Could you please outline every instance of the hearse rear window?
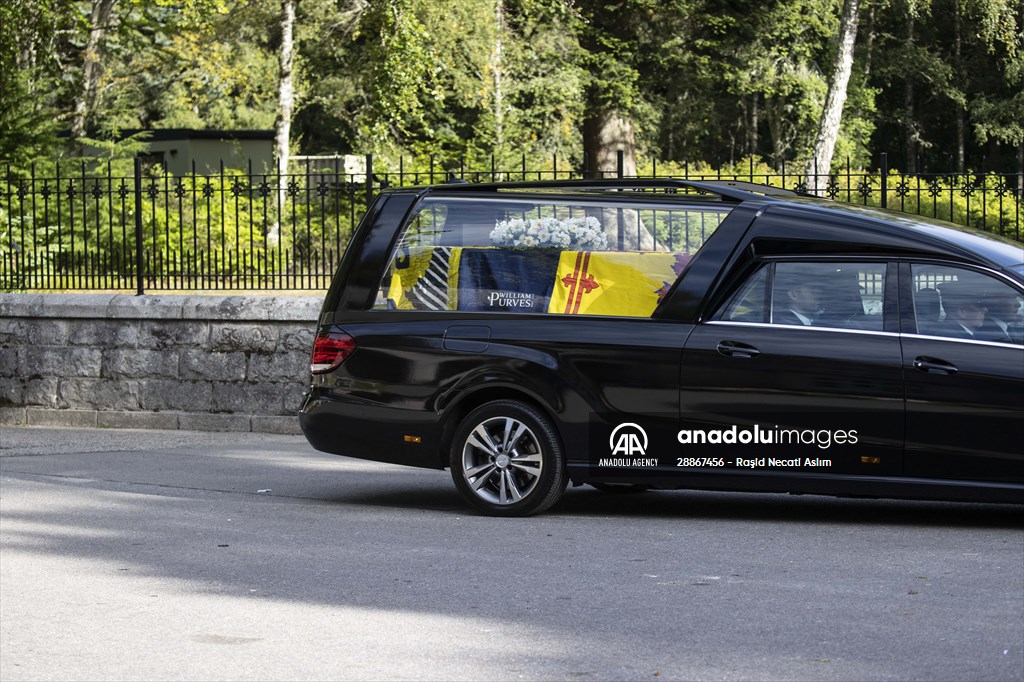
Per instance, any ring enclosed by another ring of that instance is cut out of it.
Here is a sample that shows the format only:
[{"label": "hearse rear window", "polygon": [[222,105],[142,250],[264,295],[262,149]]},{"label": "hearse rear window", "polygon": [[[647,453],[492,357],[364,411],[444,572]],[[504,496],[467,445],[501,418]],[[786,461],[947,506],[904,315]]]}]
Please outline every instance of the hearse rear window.
[{"label": "hearse rear window", "polygon": [[568,200],[431,198],[423,201],[399,238],[373,308],[380,310],[441,311],[472,311],[650,317],[658,303],[731,209],[726,206],[610,203],[590,199]]}]

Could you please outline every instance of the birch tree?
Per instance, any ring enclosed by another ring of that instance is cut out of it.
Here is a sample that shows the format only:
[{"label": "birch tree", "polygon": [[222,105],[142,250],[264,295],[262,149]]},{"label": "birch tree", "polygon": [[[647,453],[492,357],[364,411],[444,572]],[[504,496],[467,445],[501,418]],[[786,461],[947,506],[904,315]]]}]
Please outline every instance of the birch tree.
[{"label": "birch tree", "polygon": [[278,108],[275,123],[275,156],[278,178],[278,220],[270,226],[267,236],[268,245],[275,246],[280,242],[280,219],[284,214],[287,197],[287,182],[290,153],[290,135],[291,121],[294,109],[294,85],[293,81],[294,53],[295,0],[282,0],[281,25],[281,43],[279,51],[279,68]]},{"label": "birch tree", "polygon": [[836,143],[839,133],[843,108],[846,100],[848,83],[852,69],[859,16],[859,0],[844,0],[836,53],[833,71],[820,121],[813,155],[807,166],[806,173],[808,190],[817,194],[823,186],[822,175],[828,176]]},{"label": "birch tree", "polygon": [[97,88],[102,72],[104,50],[106,35],[111,25],[117,0],[93,0],[90,14],[88,36],[82,55],[82,82],[74,100],[70,129],[70,134],[74,144],[80,146],[80,141],[84,137],[89,119],[94,109]]}]

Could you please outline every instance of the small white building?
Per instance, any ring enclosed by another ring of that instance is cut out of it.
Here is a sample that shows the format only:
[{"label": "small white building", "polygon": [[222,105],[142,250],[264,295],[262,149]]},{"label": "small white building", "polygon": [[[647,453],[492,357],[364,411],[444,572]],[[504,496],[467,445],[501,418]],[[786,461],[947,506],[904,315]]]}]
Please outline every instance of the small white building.
[{"label": "small white building", "polygon": [[148,149],[140,154],[145,164],[161,164],[171,175],[180,176],[192,173],[194,161],[195,172],[202,175],[218,173],[223,161],[223,167],[248,171],[250,161],[252,173],[274,173],[274,130],[207,130],[185,129],[156,129],[146,132],[145,141]]}]

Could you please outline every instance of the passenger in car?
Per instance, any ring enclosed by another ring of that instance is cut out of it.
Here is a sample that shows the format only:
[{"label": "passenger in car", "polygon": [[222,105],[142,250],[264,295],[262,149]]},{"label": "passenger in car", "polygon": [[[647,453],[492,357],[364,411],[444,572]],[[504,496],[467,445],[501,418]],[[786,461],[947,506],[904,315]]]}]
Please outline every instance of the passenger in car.
[{"label": "passenger in car", "polygon": [[773,323],[784,325],[801,325],[806,326],[813,325],[823,309],[822,302],[824,287],[818,282],[804,280],[800,281],[793,281],[785,290],[784,307],[773,314]]},{"label": "passenger in car", "polygon": [[1007,289],[988,293],[986,300],[988,311],[984,321],[978,332],[978,336],[987,340],[1018,343],[1024,342],[1024,323],[1022,323],[1020,312],[1021,304],[1015,293]]},{"label": "passenger in car", "polygon": [[984,322],[987,309],[985,302],[979,294],[968,287],[956,282],[943,284],[940,290],[941,302],[946,315],[943,322],[938,328],[937,333],[943,336],[971,339],[980,337],[978,333]]}]

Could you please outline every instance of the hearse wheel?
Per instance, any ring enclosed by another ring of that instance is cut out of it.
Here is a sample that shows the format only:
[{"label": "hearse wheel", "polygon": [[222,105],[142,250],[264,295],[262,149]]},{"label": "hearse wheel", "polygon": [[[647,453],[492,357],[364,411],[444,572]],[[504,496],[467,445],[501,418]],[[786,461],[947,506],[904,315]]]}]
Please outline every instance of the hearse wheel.
[{"label": "hearse wheel", "polygon": [[469,413],[458,426],[453,438],[450,454],[450,469],[457,489],[472,506],[486,514],[497,516],[525,516],[542,512],[558,501],[567,484],[567,474],[560,440],[550,419],[536,408],[518,401],[500,400],[485,404]]}]

